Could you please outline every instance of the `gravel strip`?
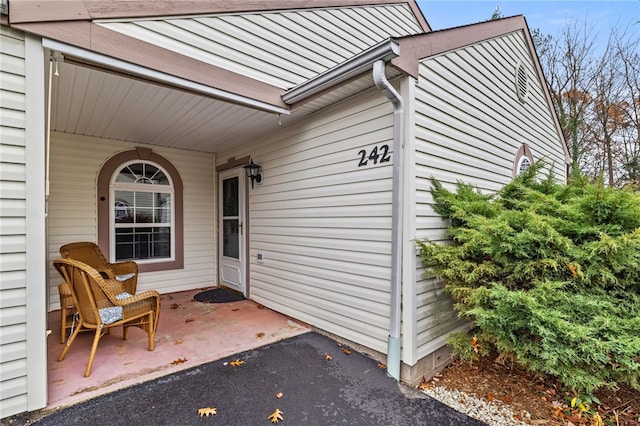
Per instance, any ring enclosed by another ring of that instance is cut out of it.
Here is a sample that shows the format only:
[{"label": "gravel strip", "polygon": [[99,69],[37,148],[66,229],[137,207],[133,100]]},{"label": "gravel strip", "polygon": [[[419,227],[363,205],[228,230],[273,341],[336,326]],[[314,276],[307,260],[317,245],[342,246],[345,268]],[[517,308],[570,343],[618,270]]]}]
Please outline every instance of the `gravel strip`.
[{"label": "gravel strip", "polygon": [[421,390],[426,394],[452,408],[473,418],[484,422],[491,426],[529,426],[529,424],[519,420],[515,417],[515,413],[509,407],[498,401],[487,401],[457,390],[451,390],[442,386],[437,386]]}]

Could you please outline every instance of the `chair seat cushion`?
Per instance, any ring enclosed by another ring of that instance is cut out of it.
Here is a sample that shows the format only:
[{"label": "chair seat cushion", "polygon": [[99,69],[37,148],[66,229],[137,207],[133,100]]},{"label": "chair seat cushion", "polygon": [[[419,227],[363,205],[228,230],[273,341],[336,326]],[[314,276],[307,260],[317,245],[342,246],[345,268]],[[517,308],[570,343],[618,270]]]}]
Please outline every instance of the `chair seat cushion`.
[{"label": "chair seat cushion", "polygon": [[131,293],[123,292],[116,295],[115,296],[116,299],[119,300],[123,300],[127,298],[132,297]]},{"label": "chair seat cushion", "polygon": [[110,324],[122,320],[123,316],[123,310],[122,306],[114,306],[110,307],[99,309],[99,313],[101,320],[102,324]]}]

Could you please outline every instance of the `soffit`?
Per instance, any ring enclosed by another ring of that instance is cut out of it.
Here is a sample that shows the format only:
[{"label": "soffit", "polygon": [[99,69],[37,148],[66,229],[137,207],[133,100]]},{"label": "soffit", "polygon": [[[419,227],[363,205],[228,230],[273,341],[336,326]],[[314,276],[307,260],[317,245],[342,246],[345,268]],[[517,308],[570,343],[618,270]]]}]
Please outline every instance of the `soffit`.
[{"label": "soffit", "polygon": [[[235,145],[256,143],[269,134],[294,123],[323,108],[367,90],[375,85],[369,72],[314,98],[294,110],[287,116],[258,110],[124,75],[70,63],[58,62],[57,67],[57,76],[52,75],[51,94],[51,130],[71,134],[205,152],[219,152],[229,150]],[[397,70],[390,68],[387,75],[390,79],[400,74]]]}]

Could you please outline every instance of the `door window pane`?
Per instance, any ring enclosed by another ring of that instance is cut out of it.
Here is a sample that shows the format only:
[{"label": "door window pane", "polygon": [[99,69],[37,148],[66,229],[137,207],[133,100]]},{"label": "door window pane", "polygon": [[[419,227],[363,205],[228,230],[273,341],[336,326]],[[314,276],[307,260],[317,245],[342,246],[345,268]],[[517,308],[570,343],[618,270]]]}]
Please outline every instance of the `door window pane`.
[{"label": "door window pane", "polygon": [[223,219],[223,256],[239,259],[239,223],[238,219]]},{"label": "door window pane", "polygon": [[238,177],[223,180],[223,192],[222,196],[223,202],[223,216],[238,216]]}]

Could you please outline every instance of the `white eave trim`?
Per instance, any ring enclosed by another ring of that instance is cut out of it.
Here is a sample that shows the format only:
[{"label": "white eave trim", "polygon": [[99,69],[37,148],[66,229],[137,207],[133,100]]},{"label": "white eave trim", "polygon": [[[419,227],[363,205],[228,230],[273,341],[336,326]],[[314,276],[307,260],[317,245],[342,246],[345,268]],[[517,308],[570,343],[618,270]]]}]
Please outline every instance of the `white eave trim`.
[{"label": "white eave trim", "polygon": [[390,39],[388,39],[364,51],[342,63],[286,91],[282,96],[283,101],[287,104],[294,104],[325,90],[330,87],[343,82],[367,71],[373,67],[373,63],[379,60],[383,60],[387,62],[394,58],[399,56],[400,52],[399,44]]},{"label": "white eave trim", "polygon": [[95,64],[127,74],[162,83],[171,86],[187,90],[196,93],[250,108],[279,114],[290,115],[289,109],[284,108],[243,96],[195,82],[173,75],[165,73],[101,54],[46,38],[43,38],[42,43],[45,48],[61,53],[65,56],[75,57],[90,64]]}]

